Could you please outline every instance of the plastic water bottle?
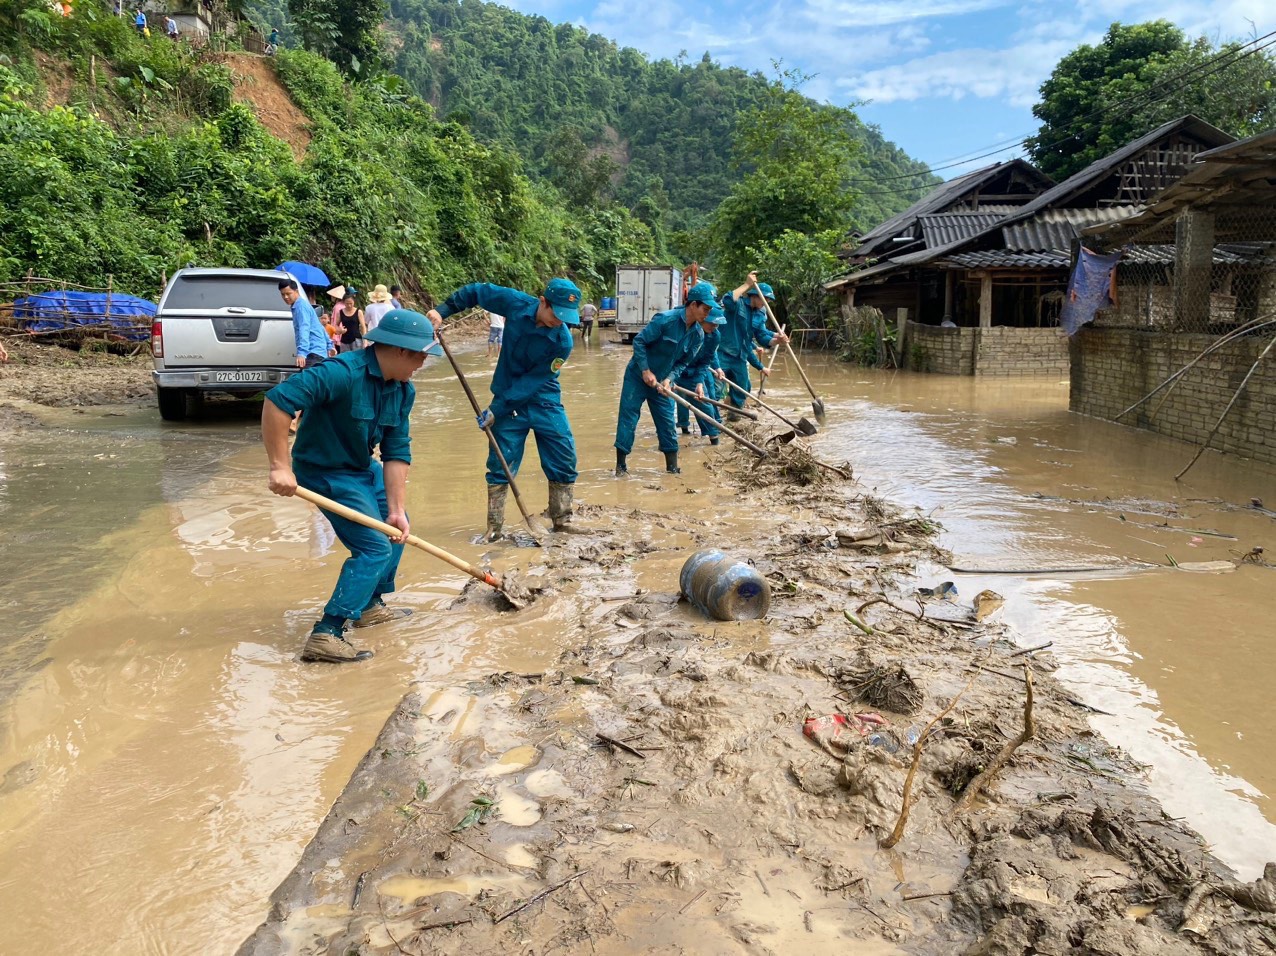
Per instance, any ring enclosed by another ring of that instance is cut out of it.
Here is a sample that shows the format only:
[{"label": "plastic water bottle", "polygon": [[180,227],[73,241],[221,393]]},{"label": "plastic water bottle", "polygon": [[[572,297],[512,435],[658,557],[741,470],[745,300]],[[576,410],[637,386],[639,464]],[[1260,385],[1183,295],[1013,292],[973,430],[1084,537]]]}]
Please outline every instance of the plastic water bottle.
[{"label": "plastic water bottle", "polygon": [[691,555],[683,565],[680,575],[680,586],[682,594],[703,613],[719,620],[754,620],[764,617],[769,610],[771,596],[769,584],[761,573],[751,565],[728,555],[718,549],[703,549]]}]

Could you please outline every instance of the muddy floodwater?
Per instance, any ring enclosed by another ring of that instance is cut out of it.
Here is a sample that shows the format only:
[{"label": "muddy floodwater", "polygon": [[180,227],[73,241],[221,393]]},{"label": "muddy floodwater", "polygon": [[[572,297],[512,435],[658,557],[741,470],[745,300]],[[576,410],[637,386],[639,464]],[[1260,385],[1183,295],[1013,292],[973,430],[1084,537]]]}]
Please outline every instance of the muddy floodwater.
[{"label": "muddy floodwater", "polygon": [[[498,671],[537,671],[555,659],[566,635],[549,606],[532,625],[505,626],[477,608],[443,611],[465,582],[461,575],[417,552],[404,555],[398,600],[417,612],[404,627],[366,632],[377,658],[355,668],[303,667],[294,659],[335,578],[343,553],[325,522],[304,504],[268,495],[252,405],[216,407],[205,421],[163,427],[152,409],[42,410],[42,426],[0,431],[0,605],[11,630],[0,651],[0,885],[7,916],[0,952],[170,953],[231,951],[262,919],[269,893],[287,873],[402,694],[413,686],[425,695]],[[1172,817],[1183,817],[1247,880],[1276,855],[1276,702],[1270,692],[1272,568],[1244,564],[1227,574],[1170,567],[1234,558],[1259,545],[1276,552],[1276,472],[1210,453],[1180,484],[1171,480],[1192,451],[1178,442],[1069,414],[1065,381],[1001,382],[861,371],[812,356],[809,371],[828,408],[827,426],[813,442],[825,459],[852,461],[861,483],[899,504],[935,514],[957,571],[924,565],[922,586],[954,581],[963,600],[988,587],[1007,597],[1001,614],[1025,647],[1051,642],[1070,692],[1099,710],[1090,723],[1147,767],[1147,783]],[[659,477],[653,434],[644,420],[628,483],[610,477],[617,387],[629,349],[612,345],[577,351],[562,380],[582,459],[578,497],[587,502],[712,515],[745,529],[748,514],[700,465],[711,452],[698,438],[684,454],[683,484],[705,486],[698,497]],[[484,515],[483,444],[463,395],[444,364],[419,373],[410,505],[414,533],[473,561],[486,552],[470,542]],[[799,379],[781,371],[772,394],[785,410],[810,409]],[[545,487],[530,446],[524,495],[543,508]],[[483,392],[491,370],[480,351],[462,357]],[[534,560],[534,551],[494,551],[497,566]]]}]

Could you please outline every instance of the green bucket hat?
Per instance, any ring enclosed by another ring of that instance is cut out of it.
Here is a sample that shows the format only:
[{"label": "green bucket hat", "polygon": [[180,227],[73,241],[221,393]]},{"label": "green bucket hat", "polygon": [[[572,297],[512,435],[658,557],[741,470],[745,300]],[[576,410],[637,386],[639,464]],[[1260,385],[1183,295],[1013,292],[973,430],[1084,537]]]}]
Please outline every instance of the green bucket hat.
[{"label": "green bucket hat", "polygon": [[549,281],[544,289],[543,296],[550,304],[555,315],[568,326],[576,326],[580,324],[579,307],[582,296],[581,290],[570,280],[563,278],[556,278]]},{"label": "green bucket hat", "polygon": [[432,324],[425,316],[418,312],[404,309],[394,309],[385,314],[378,325],[366,334],[365,338],[371,342],[385,344],[435,356],[443,355],[442,349],[437,342]]},{"label": "green bucket hat", "polygon": [[713,285],[706,281],[699,281],[689,288],[686,295],[686,303],[698,302],[707,305],[713,308],[719,305],[716,298],[716,291]]}]

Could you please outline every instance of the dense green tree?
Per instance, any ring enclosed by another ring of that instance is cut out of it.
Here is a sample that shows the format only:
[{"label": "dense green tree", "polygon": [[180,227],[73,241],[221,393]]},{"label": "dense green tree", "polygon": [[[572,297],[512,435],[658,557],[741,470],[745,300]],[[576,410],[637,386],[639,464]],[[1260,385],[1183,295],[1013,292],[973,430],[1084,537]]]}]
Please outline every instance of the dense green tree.
[{"label": "dense green tree", "polygon": [[823,284],[845,268],[837,254],[844,232],[834,229],[810,235],[788,229],[775,238],[762,241],[748,249],[750,263],[775,289],[777,296],[777,313],[787,317],[792,327],[825,327],[825,305],[829,298]]},{"label": "dense green tree", "polygon": [[788,233],[811,235],[832,230],[841,234],[850,226],[854,198],[847,185],[858,144],[850,134],[851,111],[817,106],[798,92],[806,77],[791,70],[780,75],[781,82],[769,86],[751,122],[742,125],[735,138],[731,164],[745,174],[714,213],[710,228],[714,259],[723,282],[730,284],[749,270],[751,249]]},{"label": "dense green tree", "polygon": [[1082,45],[1061,59],[1040,89],[1041,100],[1032,110],[1041,123],[1038,132],[1026,142],[1032,161],[1054,178],[1063,179],[1160,124],[1189,112],[1240,138],[1270,127],[1276,116],[1276,61],[1264,51],[1254,52],[1235,42],[1218,47],[1203,38],[1189,42],[1181,30],[1164,20],[1129,25],[1113,23],[1100,43]]},{"label": "dense green tree", "polygon": [[289,13],[301,35],[306,48],[322,54],[335,62],[346,74],[354,76],[375,74],[380,64],[380,43],[379,30],[388,10],[387,0],[288,0]]}]

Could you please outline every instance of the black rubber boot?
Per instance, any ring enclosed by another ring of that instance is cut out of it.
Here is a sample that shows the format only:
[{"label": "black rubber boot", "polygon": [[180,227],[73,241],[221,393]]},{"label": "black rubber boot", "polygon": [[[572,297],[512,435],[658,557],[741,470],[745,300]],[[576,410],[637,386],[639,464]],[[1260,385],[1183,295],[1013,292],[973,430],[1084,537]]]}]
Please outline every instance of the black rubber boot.
[{"label": "black rubber boot", "polygon": [[710,444],[716,446],[720,444],[720,436],[712,436],[710,439]]},{"label": "black rubber boot", "polygon": [[680,430],[682,434],[686,435],[690,435],[690,428],[687,424],[683,426],[680,426]]},{"label": "black rubber boot", "polygon": [[664,452],[667,472],[673,474],[680,474],[680,469],[678,465],[678,451]]},{"label": "black rubber boot", "polygon": [[616,461],[615,474],[618,476],[628,476],[627,461],[627,454],[617,448],[616,453]]}]

